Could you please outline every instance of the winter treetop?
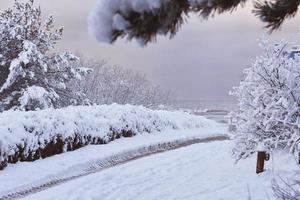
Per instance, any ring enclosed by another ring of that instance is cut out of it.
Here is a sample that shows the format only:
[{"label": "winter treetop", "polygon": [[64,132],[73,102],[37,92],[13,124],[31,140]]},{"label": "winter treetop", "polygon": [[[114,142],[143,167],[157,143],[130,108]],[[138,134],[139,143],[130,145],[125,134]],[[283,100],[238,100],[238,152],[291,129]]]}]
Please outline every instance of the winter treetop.
[{"label": "winter treetop", "polygon": [[292,153],[300,142],[300,116],[300,70],[299,66],[300,62],[300,53],[299,49],[290,48],[290,44],[286,41],[282,41],[274,45],[267,40],[262,40],[260,45],[263,50],[263,54],[256,58],[252,66],[245,70],[245,78],[238,87],[235,87],[231,94],[238,98],[238,108],[230,114],[230,124],[236,128],[232,129],[235,140],[234,152],[238,159],[247,157],[256,152],[258,146],[262,144],[269,150],[278,149],[289,149]]},{"label": "winter treetop", "polygon": [[54,30],[54,18],[51,16],[45,20],[43,20],[41,9],[35,7],[33,0],[23,2],[15,1],[13,7],[5,10],[0,15],[0,108],[0,112],[6,110],[13,109],[30,110],[41,109],[51,107],[61,107],[65,105],[69,105],[71,101],[78,102],[80,94],[72,94],[66,83],[73,79],[79,78],[88,72],[86,69],[73,67],[77,57],[68,52],[57,54],[52,52],[56,43],[61,40],[63,29],[61,28]]}]

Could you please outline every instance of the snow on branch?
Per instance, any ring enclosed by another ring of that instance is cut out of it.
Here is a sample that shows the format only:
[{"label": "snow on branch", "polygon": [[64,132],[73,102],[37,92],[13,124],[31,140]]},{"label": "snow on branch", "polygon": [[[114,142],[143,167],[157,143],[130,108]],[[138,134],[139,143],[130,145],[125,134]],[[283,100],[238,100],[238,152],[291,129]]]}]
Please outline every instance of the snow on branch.
[{"label": "snow on branch", "polygon": [[162,34],[175,33],[175,28],[173,22],[177,23],[177,18],[182,19],[182,8],[178,5],[173,5],[178,1],[170,0],[112,0],[101,0],[90,14],[88,20],[89,28],[89,32],[100,41],[110,43],[114,41],[119,37],[123,37],[127,36],[128,40],[135,38],[143,43],[145,43],[153,39],[156,34]]},{"label": "snow on branch", "polygon": [[235,146],[234,151],[238,159],[246,157],[255,152],[259,143],[263,143],[269,150],[274,149],[287,149],[294,150],[300,139],[300,50],[296,48],[291,48],[287,42],[282,41],[272,46],[268,40],[262,40],[260,44],[263,50],[263,54],[255,59],[251,67],[245,70],[245,78],[238,87],[234,88],[232,94],[238,98],[238,109],[230,114],[231,125],[236,129],[232,129],[235,139]]},{"label": "snow on branch", "polygon": [[74,67],[74,63],[78,59],[70,53],[57,54],[52,52],[54,46],[62,37],[62,27],[54,31],[54,19],[52,15],[45,20],[43,20],[41,9],[35,7],[33,0],[23,2],[15,1],[13,8],[6,9],[0,15],[0,112],[11,109],[34,110],[52,107],[56,108],[69,105],[76,101],[83,101],[85,95],[81,94],[71,94],[69,89],[66,84],[71,80],[80,78],[85,75],[87,71]]},{"label": "snow on branch", "polygon": [[176,98],[172,91],[163,88],[150,82],[145,75],[139,73],[122,67],[110,65],[104,61],[85,61],[84,57],[80,57],[80,61],[77,68],[86,67],[94,71],[83,79],[70,82],[70,86],[74,92],[78,91],[82,91],[91,102],[99,105],[104,104],[110,104],[115,103],[122,104],[141,105],[152,108],[156,108],[162,105],[167,106],[172,104]]},{"label": "snow on branch", "polygon": [[[100,41],[111,43],[120,38],[126,38],[129,40],[136,39],[143,45],[151,41],[155,41],[158,35],[163,35],[173,37],[181,26],[185,22],[190,13],[194,13],[205,19],[221,13],[234,11],[239,6],[243,6],[250,0],[98,0],[98,3],[91,12],[88,19],[89,31],[92,35]],[[278,29],[286,19],[295,17],[300,4],[300,0],[283,0],[265,1],[255,0],[254,3],[253,13],[265,23],[265,27],[272,31]]]},{"label": "snow on branch", "polygon": [[89,30],[90,34],[99,40],[99,41],[111,43],[115,41],[116,39],[125,37],[130,40],[135,39],[143,45],[156,39],[157,35],[168,35],[172,38],[174,36],[187,17],[189,12],[199,13],[204,19],[214,14],[215,12],[220,13],[227,11],[231,11],[239,5],[244,4],[247,0],[199,0],[99,0],[97,5],[91,12],[88,18]]}]

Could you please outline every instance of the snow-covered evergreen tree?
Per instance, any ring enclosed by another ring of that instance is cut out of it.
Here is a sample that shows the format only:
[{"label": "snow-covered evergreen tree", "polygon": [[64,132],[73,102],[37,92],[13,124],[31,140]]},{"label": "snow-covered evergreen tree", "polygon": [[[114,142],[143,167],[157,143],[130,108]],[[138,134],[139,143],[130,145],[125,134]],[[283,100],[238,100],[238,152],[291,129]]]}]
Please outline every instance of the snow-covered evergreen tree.
[{"label": "snow-covered evergreen tree", "polygon": [[263,49],[263,55],[258,57],[250,68],[245,70],[246,78],[234,89],[233,93],[239,100],[238,109],[230,114],[230,119],[231,123],[235,128],[233,132],[235,136],[235,144],[234,152],[238,159],[246,157],[255,152],[258,144],[263,143],[269,149],[284,149],[288,148],[293,151],[295,144],[300,140],[300,59],[298,51],[290,50],[287,42],[281,42],[275,45],[271,45],[268,40],[263,40],[260,45]]},{"label": "snow-covered evergreen tree", "polygon": [[86,74],[87,70],[73,67],[73,63],[78,59],[70,53],[56,54],[50,51],[54,49],[54,45],[62,38],[63,27],[57,30],[53,30],[54,26],[53,16],[51,16],[43,22],[41,9],[34,6],[34,0],[23,3],[15,1],[13,8],[4,10],[0,15],[0,112],[5,110],[12,109],[30,110],[41,109],[49,107],[54,107],[56,108],[77,103],[83,99],[82,94],[74,94],[66,85],[67,82],[75,78],[81,78],[82,75]]}]

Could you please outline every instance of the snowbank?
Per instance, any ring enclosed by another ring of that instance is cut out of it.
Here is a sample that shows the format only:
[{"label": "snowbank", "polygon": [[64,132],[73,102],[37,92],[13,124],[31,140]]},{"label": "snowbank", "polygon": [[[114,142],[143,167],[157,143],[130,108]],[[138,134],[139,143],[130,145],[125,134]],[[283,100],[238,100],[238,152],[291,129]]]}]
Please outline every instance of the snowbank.
[{"label": "snowbank", "polygon": [[225,129],[204,129],[200,129],[178,130],[166,131],[162,133],[145,134],[136,136],[131,138],[124,138],[120,140],[116,140],[106,145],[90,145],[74,151],[31,162],[21,162],[17,164],[9,164],[5,170],[0,171],[0,199],[4,198],[8,196],[12,199],[24,197],[29,193],[33,194],[36,190],[40,191],[41,188],[46,188],[56,186],[54,185],[65,183],[75,179],[89,175],[115,166],[121,164],[146,156],[152,155],[179,148],[183,148],[185,144],[190,145],[223,140],[228,137],[224,135]]},{"label": "snowbank", "polygon": [[[272,179],[277,179],[289,182],[299,175],[299,168],[292,155],[285,152],[275,152],[271,156],[271,160],[265,163],[265,172],[258,175],[255,172],[256,156],[252,156],[248,159],[242,160],[237,165],[232,157],[232,153],[233,141],[222,141],[196,145],[192,145],[187,147],[143,158],[104,170],[100,172],[87,176],[62,184],[56,186],[24,198],[33,200],[41,199],[46,200],[69,200],[90,199],[113,200],[119,199],[126,200],[138,199],[147,200],[159,199],[168,200],[178,199],[183,200],[244,200],[248,199],[255,200],[272,200],[276,199],[272,190]],[[7,187],[7,182],[5,174],[16,172],[14,181],[8,184],[13,188],[25,179],[16,176],[21,174],[20,169],[13,170],[13,166],[7,170],[0,172],[0,177],[5,180],[0,180],[0,187]],[[41,162],[46,162],[51,165],[61,159],[65,160],[65,155],[72,159],[77,159],[78,152],[76,151],[43,160],[37,161],[36,165],[41,166]],[[85,155],[89,157],[89,155],[93,154],[91,148],[94,146],[89,146],[78,151],[86,150]],[[32,169],[32,163],[27,165],[27,170],[35,173],[37,166]],[[99,146],[104,148],[110,145]],[[131,138],[127,140],[134,140],[137,138]],[[44,171],[48,169],[45,164]],[[125,142],[123,140],[115,142]],[[8,177],[9,180],[13,179]]]},{"label": "snowbank", "polygon": [[121,137],[130,137],[138,134],[149,133],[166,130],[179,129],[204,128],[204,129],[215,128],[221,126],[217,123],[199,116],[194,116],[186,113],[163,111],[159,110],[155,111],[142,107],[132,106],[128,105],[124,106],[113,104],[114,105],[94,106],[86,107],[82,106],[78,107],[70,107],[58,110],[52,109],[31,112],[11,111],[5,112],[0,114],[0,168],[4,168],[9,163],[15,163],[19,161],[31,161],[80,148],[89,144],[104,144]]}]

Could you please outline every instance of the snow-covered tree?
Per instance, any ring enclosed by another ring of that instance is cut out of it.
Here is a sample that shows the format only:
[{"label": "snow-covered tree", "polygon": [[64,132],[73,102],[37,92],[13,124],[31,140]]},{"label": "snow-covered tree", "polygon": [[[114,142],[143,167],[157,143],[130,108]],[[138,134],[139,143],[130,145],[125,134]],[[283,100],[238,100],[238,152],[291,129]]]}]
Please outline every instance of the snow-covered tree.
[{"label": "snow-covered tree", "polygon": [[[287,182],[283,180],[276,180],[276,179],[272,181],[272,188],[275,196],[277,200],[296,200],[300,199],[300,182],[299,180],[289,180],[289,182]],[[295,179],[296,179],[299,177],[299,173],[298,173],[294,175]]]},{"label": "snow-covered tree", "polygon": [[79,93],[74,94],[67,86],[66,83],[75,78],[80,79],[87,71],[86,69],[73,67],[73,63],[78,59],[70,53],[57,54],[50,51],[54,49],[54,45],[62,38],[63,27],[53,31],[54,24],[52,15],[43,22],[41,9],[34,6],[34,1],[30,0],[22,3],[16,0],[12,8],[4,10],[0,15],[0,112],[5,110],[12,109],[30,110],[41,109],[49,107],[54,107],[56,108],[72,104],[76,104],[83,100],[84,96]]},{"label": "snow-covered tree", "polygon": [[269,149],[289,149],[293,151],[300,138],[300,55],[298,50],[290,49],[288,43],[283,41],[275,45],[270,44],[268,40],[263,40],[260,44],[263,50],[263,54],[257,58],[251,67],[245,70],[246,77],[232,93],[239,100],[238,109],[230,114],[231,125],[235,127],[232,131],[235,137],[235,144],[234,152],[238,159],[246,157],[255,152],[258,144],[262,143]]},{"label": "snow-covered tree", "polygon": [[174,100],[174,96],[171,91],[162,89],[162,88],[151,83],[147,80],[146,76],[128,69],[123,68],[118,66],[113,66],[109,65],[104,61],[85,61],[81,57],[80,67],[87,67],[93,69],[93,72],[88,75],[83,81],[77,81],[70,83],[75,91],[83,90],[83,91],[91,101],[92,103],[101,104],[109,104],[114,103],[123,104],[142,105],[153,108],[159,105],[169,105]]},{"label": "snow-covered tree", "polygon": [[[185,23],[190,13],[195,14],[202,18],[206,19],[217,14],[234,11],[239,6],[243,6],[251,0],[98,0],[98,5],[92,11],[89,18],[89,25],[90,33],[95,36],[98,40],[111,43],[120,38],[125,37],[130,40],[135,38],[144,44],[148,42],[156,39],[157,35],[163,35],[174,36],[183,23]],[[254,0],[254,13],[262,21],[266,23],[266,27],[272,30],[278,29],[285,20],[295,16],[298,10],[300,4],[300,0]]]}]

